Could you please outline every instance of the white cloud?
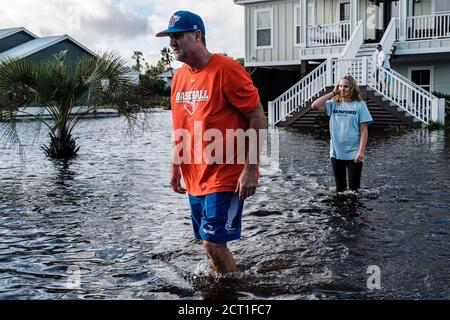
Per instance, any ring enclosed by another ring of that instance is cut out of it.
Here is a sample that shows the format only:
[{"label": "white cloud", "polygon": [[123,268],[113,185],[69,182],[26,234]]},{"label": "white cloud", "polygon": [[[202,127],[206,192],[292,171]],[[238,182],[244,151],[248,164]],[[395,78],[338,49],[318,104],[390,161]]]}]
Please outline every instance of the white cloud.
[{"label": "white cloud", "polygon": [[244,44],[244,11],[243,7],[235,5],[232,0],[196,0],[189,4],[184,0],[44,0],[39,1],[19,0],[12,1],[6,0],[0,0],[0,28],[23,26],[39,36],[45,36],[63,34],[67,33],[88,47],[93,50],[112,50],[117,52],[129,61],[133,51],[142,51],[149,64],[154,64],[159,58],[160,51],[164,46],[168,46],[168,38],[156,38],[155,33],[166,28],[169,18],[177,10],[190,10],[200,15],[205,22],[208,49],[213,52],[225,52],[234,57],[242,57]]}]

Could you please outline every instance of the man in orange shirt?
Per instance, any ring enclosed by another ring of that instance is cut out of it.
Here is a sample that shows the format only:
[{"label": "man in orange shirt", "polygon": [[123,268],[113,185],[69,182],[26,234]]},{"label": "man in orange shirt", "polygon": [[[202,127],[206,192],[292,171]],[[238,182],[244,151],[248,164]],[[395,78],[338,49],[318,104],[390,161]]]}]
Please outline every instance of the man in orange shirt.
[{"label": "man in orange shirt", "polygon": [[[170,45],[176,60],[183,62],[183,67],[176,73],[172,82],[171,100],[173,124],[175,135],[175,157],[172,164],[171,187],[177,193],[188,193],[195,238],[199,239],[215,271],[221,273],[233,272],[237,270],[235,261],[226,245],[228,241],[239,239],[241,231],[241,220],[244,200],[256,192],[258,177],[259,143],[251,140],[246,143],[244,161],[240,161],[239,146],[234,145],[239,132],[253,130],[259,135],[260,129],[266,129],[266,120],[257,90],[254,86],[250,77],[242,66],[230,58],[209,52],[206,47],[205,28],[202,19],[197,15],[188,11],[176,11],[170,19],[168,29],[158,33],[157,37],[170,36]],[[217,147],[205,158],[208,148],[211,152],[212,136]],[[186,190],[181,185],[181,176],[185,182]]]}]

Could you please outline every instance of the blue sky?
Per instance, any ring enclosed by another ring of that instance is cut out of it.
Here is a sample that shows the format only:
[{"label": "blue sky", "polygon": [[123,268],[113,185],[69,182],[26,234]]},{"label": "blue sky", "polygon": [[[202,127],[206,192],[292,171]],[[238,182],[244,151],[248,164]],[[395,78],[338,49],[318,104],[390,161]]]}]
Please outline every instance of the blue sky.
[{"label": "blue sky", "polygon": [[213,52],[225,52],[234,57],[242,57],[244,44],[244,8],[234,4],[232,0],[197,0],[191,1],[179,0],[42,0],[33,2],[28,0],[0,0],[0,28],[23,26],[39,36],[47,36],[65,34],[69,34],[92,50],[111,50],[118,53],[132,63],[131,57],[134,51],[142,51],[146,60],[151,64],[155,64],[159,57],[160,50],[169,43],[167,38],[155,38],[155,33],[166,28],[170,17],[176,10],[190,10],[199,14],[203,18],[206,28],[208,49]]}]

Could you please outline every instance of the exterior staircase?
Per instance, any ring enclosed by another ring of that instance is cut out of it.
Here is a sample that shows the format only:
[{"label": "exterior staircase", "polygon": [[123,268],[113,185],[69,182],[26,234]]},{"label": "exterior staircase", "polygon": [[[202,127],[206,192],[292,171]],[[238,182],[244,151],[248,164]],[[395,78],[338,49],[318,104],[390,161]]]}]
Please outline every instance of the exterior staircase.
[{"label": "exterior staircase", "polygon": [[[360,86],[361,95],[369,110],[374,121],[370,128],[383,130],[391,128],[395,126],[406,126],[410,128],[417,128],[421,127],[421,122],[395,105],[386,98],[379,94],[368,86]],[[279,125],[285,127],[290,127],[298,129],[311,129],[321,127],[320,119],[324,113],[316,110],[311,110],[312,100],[301,111],[297,111],[286,117],[285,120],[279,122]],[[330,85],[320,96],[330,93],[334,88]]]},{"label": "exterior staircase", "polygon": [[[269,102],[268,109],[269,125],[276,125],[306,128],[315,126],[320,112],[311,110],[311,105],[314,100],[333,89],[333,85],[345,74],[351,74],[359,85],[363,99],[366,103],[375,121],[370,128],[387,128],[397,125],[406,125],[410,127],[419,127],[434,121],[443,123],[445,118],[445,100],[438,98],[395,71],[382,68],[375,63],[374,58],[376,44],[364,44],[362,22],[360,21],[342,53],[338,59],[329,58],[275,100]],[[385,50],[390,53],[396,39],[396,21],[393,17],[380,42]],[[380,83],[374,78],[376,72],[379,76]]]}]

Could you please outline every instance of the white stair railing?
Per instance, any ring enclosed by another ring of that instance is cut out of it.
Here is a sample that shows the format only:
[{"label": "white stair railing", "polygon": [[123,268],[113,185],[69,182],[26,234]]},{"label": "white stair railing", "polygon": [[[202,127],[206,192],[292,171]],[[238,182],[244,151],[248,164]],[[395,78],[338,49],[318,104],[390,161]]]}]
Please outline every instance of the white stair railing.
[{"label": "white stair railing", "polygon": [[325,61],[276,99],[273,101],[268,103],[268,115],[269,125],[274,125],[283,120],[289,115],[298,110],[315,97],[322,91],[325,90],[327,83],[327,75],[326,71],[327,67],[327,61]]},{"label": "white stair railing", "polygon": [[333,67],[334,73],[333,82],[339,81],[339,64],[350,65],[347,70],[346,74],[351,74],[359,85],[367,85],[394,104],[423,123],[428,124],[430,120],[443,123],[445,119],[445,99],[440,99],[393,70],[387,70],[379,66],[374,62],[368,61],[367,57],[363,57],[350,60],[341,59],[333,61]]},{"label": "white stair railing", "polygon": [[337,67],[338,76],[337,77],[338,79],[345,74],[347,74],[348,69],[351,67],[352,63],[364,40],[364,32],[363,23],[361,19],[357,25],[353,33],[351,38],[347,44],[339,58],[340,62]]},{"label": "white stair railing", "polygon": [[406,34],[408,40],[422,39],[444,37],[450,37],[450,13],[443,13],[439,14],[416,16],[411,16],[406,18],[407,36]]},{"label": "white stair railing", "polygon": [[[364,31],[361,19],[355,29],[341,55],[339,64],[332,65],[331,60],[325,61],[310,73],[289,89],[275,100],[268,103],[268,115],[269,125],[275,125],[299,109],[304,106],[321,92],[324,91],[327,85],[332,85],[337,82],[333,81],[333,75],[336,80],[339,76],[345,74],[352,64],[357,52],[363,42]],[[335,75],[337,69],[338,77]]]},{"label": "white stair railing", "polygon": [[[367,85],[367,76],[368,68],[370,64],[368,61],[367,57],[360,57],[362,58],[347,59],[343,59],[333,60],[333,83],[337,83],[344,74],[348,74],[352,76],[359,85]],[[344,73],[340,70],[345,69]]]},{"label": "white stair railing", "polygon": [[381,95],[385,97],[406,112],[427,125],[431,121],[444,123],[444,99],[440,99],[399,74],[395,72],[387,70],[373,63],[372,67],[375,72],[373,75],[368,74],[367,82],[370,87]]},{"label": "white stair railing", "polygon": [[393,44],[398,38],[398,33],[399,19],[394,17],[391,20],[383,35],[382,39],[380,40],[380,44],[381,44],[384,51],[389,54],[391,52]]}]

